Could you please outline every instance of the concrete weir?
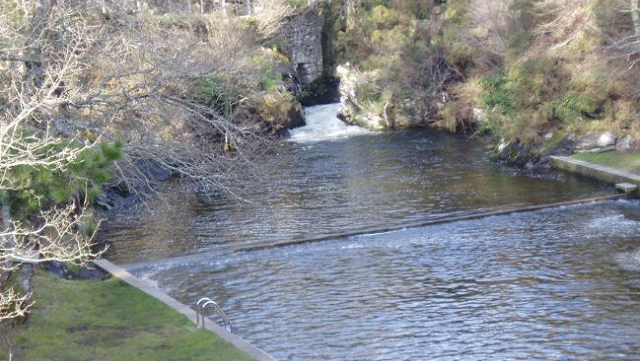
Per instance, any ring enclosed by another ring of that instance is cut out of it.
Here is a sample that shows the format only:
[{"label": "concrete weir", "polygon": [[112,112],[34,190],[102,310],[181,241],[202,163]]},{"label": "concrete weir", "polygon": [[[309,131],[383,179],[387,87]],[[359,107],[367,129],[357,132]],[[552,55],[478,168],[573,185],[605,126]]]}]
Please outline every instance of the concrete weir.
[{"label": "concrete weir", "polygon": [[126,264],[122,266],[132,272],[152,266],[185,264],[204,261],[211,258],[239,252],[246,252],[327,241],[369,234],[385,233],[402,230],[456,222],[472,220],[495,216],[502,216],[517,213],[536,211],[544,209],[578,205],[627,198],[626,194],[611,194],[583,199],[538,205],[520,205],[493,210],[489,210],[461,215],[427,220],[419,222],[405,223],[384,227],[373,227],[354,230],[350,232],[322,234],[312,237],[296,239],[287,239],[271,241],[258,241],[218,246],[215,250],[188,255],[147,262]]},{"label": "concrete weir", "polygon": [[[92,261],[96,266],[111,274],[111,275],[120,279],[150,296],[155,298],[182,314],[195,324],[197,323],[195,311],[154,287],[134,276],[122,268],[105,259]],[[208,319],[205,325],[205,329],[215,334],[224,340],[230,343],[240,350],[251,356],[255,361],[278,361],[274,357],[257,348],[238,336],[229,332],[213,321]]]},{"label": "concrete weir", "polygon": [[616,184],[618,188],[626,193],[633,192],[637,193],[637,187],[635,190],[632,186],[640,187],[640,175],[635,174],[603,166],[580,160],[565,156],[550,156],[552,166],[557,169],[574,173],[609,183]]}]

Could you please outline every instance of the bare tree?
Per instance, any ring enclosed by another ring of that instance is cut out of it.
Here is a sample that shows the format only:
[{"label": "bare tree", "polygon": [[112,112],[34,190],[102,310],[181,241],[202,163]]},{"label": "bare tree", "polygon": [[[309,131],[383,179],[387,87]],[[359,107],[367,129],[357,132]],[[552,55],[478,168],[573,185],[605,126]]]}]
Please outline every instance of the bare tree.
[{"label": "bare tree", "polygon": [[86,236],[82,233],[86,205],[74,204],[50,207],[43,204],[40,212],[31,215],[28,220],[18,218],[11,214],[11,194],[25,191],[31,185],[15,175],[20,169],[35,168],[64,173],[73,165],[80,161],[80,155],[93,146],[95,142],[83,142],[79,139],[62,139],[51,129],[56,119],[67,114],[67,106],[74,101],[78,93],[66,87],[83,69],[82,58],[95,39],[88,24],[74,9],[43,0],[20,0],[15,8],[4,6],[0,15],[0,64],[6,71],[1,74],[0,91],[1,106],[0,117],[0,186],[2,213],[2,227],[0,234],[0,320],[23,315],[31,304],[28,295],[19,295],[15,290],[4,285],[8,274],[23,263],[39,263],[53,260],[80,263],[99,254],[92,250],[92,235]]},{"label": "bare tree", "polygon": [[[38,263],[52,260],[81,263],[100,254],[92,248],[93,236],[81,233],[88,205],[77,198],[68,204],[52,204],[40,199],[40,210],[25,217],[12,214],[11,201],[2,195],[27,189],[14,175],[22,167],[43,169],[62,174],[82,161],[82,155],[103,140],[122,140],[125,144],[123,158],[114,163],[119,174],[114,181],[127,186],[131,192],[148,192],[155,185],[140,165],[151,160],[162,168],[192,182],[205,189],[233,191],[228,185],[237,169],[251,164],[252,156],[262,144],[261,129],[237,114],[258,87],[251,55],[260,47],[260,40],[241,17],[226,16],[226,0],[220,0],[221,9],[202,16],[178,17],[160,17],[152,2],[136,0],[126,2],[70,0],[16,0],[0,3],[0,202],[2,206],[2,227],[0,231],[0,281],[6,280],[6,275],[22,263]],[[291,14],[292,8],[283,0],[259,0],[251,3],[261,36],[267,37],[275,32],[280,21]],[[231,106],[217,107],[201,101],[197,92],[228,90],[203,88],[207,81],[234,85],[233,95],[223,97]],[[23,315],[30,302],[12,288],[2,292],[2,310],[22,310],[17,313],[6,313],[0,317]],[[204,12],[204,1],[200,1],[200,10]],[[192,13],[191,0],[186,4]]]},{"label": "bare tree", "polygon": [[636,37],[640,37],[640,0],[631,0],[630,9],[632,19],[634,27],[634,33]]}]

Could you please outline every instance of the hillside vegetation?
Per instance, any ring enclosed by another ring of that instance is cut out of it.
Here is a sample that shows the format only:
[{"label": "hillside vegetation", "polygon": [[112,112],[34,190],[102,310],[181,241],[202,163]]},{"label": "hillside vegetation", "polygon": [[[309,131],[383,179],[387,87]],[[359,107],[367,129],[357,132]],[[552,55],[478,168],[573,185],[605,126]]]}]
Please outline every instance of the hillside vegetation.
[{"label": "hillside vegetation", "polygon": [[609,131],[619,137],[630,135],[636,140],[640,134],[638,118],[638,71],[640,18],[637,1],[557,0],[501,0],[491,1],[469,0],[428,1],[406,0],[350,0],[348,20],[338,35],[342,61],[350,65],[343,79],[354,84],[350,90],[356,110],[347,111],[346,120],[369,125],[353,114],[363,113],[380,120],[383,127],[435,126],[453,131],[474,132],[517,144],[529,154],[541,154],[568,140],[574,140],[587,133]]}]

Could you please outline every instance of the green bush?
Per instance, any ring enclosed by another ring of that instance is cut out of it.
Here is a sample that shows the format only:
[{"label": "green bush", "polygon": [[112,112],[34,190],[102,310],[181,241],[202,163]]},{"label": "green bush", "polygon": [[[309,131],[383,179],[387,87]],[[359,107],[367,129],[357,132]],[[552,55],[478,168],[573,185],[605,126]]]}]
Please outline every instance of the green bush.
[{"label": "green bush", "polygon": [[286,3],[288,5],[295,8],[304,8],[309,5],[307,0],[287,0]]},{"label": "green bush", "polygon": [[258,108],[258,112],[263,120],[271,124],[276,131],[283,129],[290,128],[291,123],[296,114],[302,114],[302,108],[300,104],[292,94],[288,92],[271,91],[262,97],[261,101]]},{"label": "green bush", "polygon": [[259,84],[260,89],[264,91],[271,91],[276,89],[281,84],[282,80],[282,76],[275,68],[275,61],[269,58],[262,55],[256,55],[252,57],[252,60],[257,69],[257,77]]},{"label": "green bush", "polygon": [[605,99],[600,98],[586,94],[581,94],[573,92],[568,92],[560,102],[555,110],[556,110],[556,116],[562,120],[569,121],[574,120],[579,117],[594,119],[599,117],[603,110]]},{"label": "green bush", "polygon": [[511,71],[509,86],[512,93],[515,106],[520,109],[529,108],[535,108],[544,103],[552,101],[563,97],[567,90],[571,79],[571,75],[565,67],[564,62],[560,59],[555,59],[544,56],[528,60],[523,63]]},{"label": "green bush", "polygon": [[231,114],[237,103],[239,98],[239,92],[230,81],[216,75],[215,75],[199,79],[195,88],[195,98],[199,103],[208,107],[221,114]]},{"label": "green bush", "polygon": [[495,111],[504,115],[513,112],[514,106],[511,92],[507,87],[509,79],[505,76],[503,72],[496,72],[486,76],[480,81],[480,85],[482,92],[480,95],[481,100],[485,109],[491,111]]},{"label": "green bush", "polygon": [[[68,169],[62,170],[49,168],[45,165],[39,166],[26,165],[15,167],[11,174],[6,175],[2,183],[12,185],[0,190],[0,200],[11,205],[13,214],[19,219],[35,211],[57,204],[65,204],[74,198],[76,194],[83,195],[92,201],[99,196],[102,184],[106,183],[110,178],[111,168],[113,162],[121,157],[123,143],[117,142],[113,144],[101,143],[95,148],[85,150],[72,162]],[[82,144],[74,144],[67,141],[62,141],[43,152],[57,152],[69,147],[80,147]]]}]

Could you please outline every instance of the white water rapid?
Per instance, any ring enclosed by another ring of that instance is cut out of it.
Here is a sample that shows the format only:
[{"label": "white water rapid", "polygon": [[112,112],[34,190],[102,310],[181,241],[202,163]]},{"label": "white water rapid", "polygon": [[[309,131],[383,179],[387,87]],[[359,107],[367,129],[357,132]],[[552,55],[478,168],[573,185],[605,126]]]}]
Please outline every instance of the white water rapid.
[{"label": "white water rapid", "polygon": [[334,104],[322,105],[308,107],[305,111],[307,126],[291,130],[290,129],[291,141],[298,143],[306,143],[340,139],[344,139],[353,136],[374,133],[363,128],[355,126],[349,126],[336,117],[340,106],[339,102]]}]

